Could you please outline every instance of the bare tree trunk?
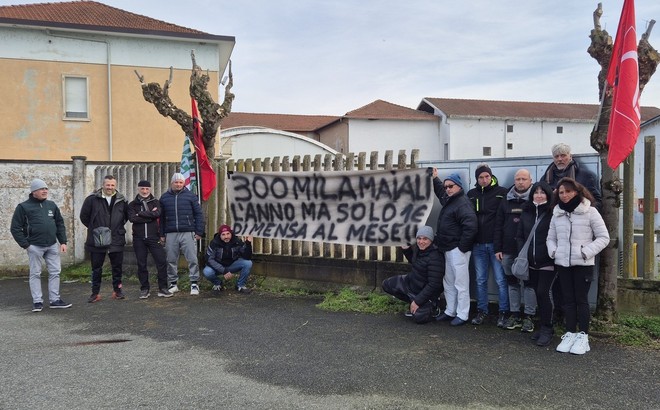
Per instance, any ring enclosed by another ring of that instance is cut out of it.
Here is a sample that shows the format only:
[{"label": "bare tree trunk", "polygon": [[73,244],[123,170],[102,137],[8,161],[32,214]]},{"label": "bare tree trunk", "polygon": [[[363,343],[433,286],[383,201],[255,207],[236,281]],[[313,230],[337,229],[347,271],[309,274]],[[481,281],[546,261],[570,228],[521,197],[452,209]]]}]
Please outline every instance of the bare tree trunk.
[{"label": "bare tree trunk", "polygon": [[[611,36],[601,28],[600,21],[603,12],[601,2],[594,12],[594,28],[590,33],[591,44],[587,52],[602,66],[598,76],[599,95],[602,102],[601,111],[598,122],[591,135],[591,145],[600,155],[601,165],[602,215],[609,232],[611,239],[610,243],[603,251],[600,256],[599,287],[596,315],[601,320],[612,321],[617,313],[617,298],[619,211],[621,204],[622,183],[618,170],[612,170],[607,163],[607,157],[609,148],[607,144],[607,131],[609,123],[612,100],[611,92],[605,87],[607,72],[609,68],[611,58],[613,43]],[[640,81],[640,93],[654,72],[660,59],[658,53],[647,41],[652,23],[638,45]]]},{"label": "bare tree trunk", "polygon": [[[231,112],[231,107],[235,97],[231,90],[233,86],[233,75],[231,69],[231,60],[229,64],[228,73],[229,81],[225,88],[225,97],[222,106],[215,102],[207,88],[210,78],[208,73],[204,73],[196,63],[194,51],[191,52],[192,68],[189,91],[191,95],[197,102],[202,122],[203,136],[203,141],[206,151],[209,155],[209,159],[213,160],[216,136],[222,120]],[[172,83],[172,67],[170,67],[170,76],[162,88],[158,83],[152,82],[148,84],[144,82],[144,77],[135,71],[142,87],[144,100],[153,104],[161,115],[171,118],[178,123],[186,135],[193,136],[193,124],[191,115],[176,106],[169,97],[169,88]]]}]

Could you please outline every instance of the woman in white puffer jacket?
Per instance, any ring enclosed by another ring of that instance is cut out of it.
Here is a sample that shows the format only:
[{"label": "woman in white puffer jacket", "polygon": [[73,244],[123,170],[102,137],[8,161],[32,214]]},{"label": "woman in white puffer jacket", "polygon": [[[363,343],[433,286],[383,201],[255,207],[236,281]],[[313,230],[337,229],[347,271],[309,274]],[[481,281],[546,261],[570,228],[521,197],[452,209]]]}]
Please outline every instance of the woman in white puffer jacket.
[{"label": "woman in white puffer jacket", "polygon": [[[563,178],[558,182],[554,197],[555,204],[546,243],[549,255],[554,259],[562,291],[564,312],[567,332],[562,336],[562,341],[556,350],[563,353],[584,354],[590,350],[588,339],[590,312],[588,295],[594,271],[595,257],[608,245],[610,237],[606,226],[599,212],[592,205],[593,197],[585,187],[570,178]],[[576,333],[579,322],[580,333]]]}]

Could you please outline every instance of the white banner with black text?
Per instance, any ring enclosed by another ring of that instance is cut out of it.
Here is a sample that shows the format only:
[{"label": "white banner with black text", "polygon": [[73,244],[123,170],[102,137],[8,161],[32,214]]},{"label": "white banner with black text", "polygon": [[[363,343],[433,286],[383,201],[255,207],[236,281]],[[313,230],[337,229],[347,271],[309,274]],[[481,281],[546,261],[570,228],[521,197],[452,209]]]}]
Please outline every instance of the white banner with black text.
[{"label": "white banner with black text", "polygon": [[433,189],[431,168],[378,171],[284,172],[232,173],[227,181],[230,216],[233,223],[234,234],[240,236],[250,235],[263,238],[320,241],[339,244],[395,246],[414,242],[417,229],[422,226],[428,218],[433,205]]}]

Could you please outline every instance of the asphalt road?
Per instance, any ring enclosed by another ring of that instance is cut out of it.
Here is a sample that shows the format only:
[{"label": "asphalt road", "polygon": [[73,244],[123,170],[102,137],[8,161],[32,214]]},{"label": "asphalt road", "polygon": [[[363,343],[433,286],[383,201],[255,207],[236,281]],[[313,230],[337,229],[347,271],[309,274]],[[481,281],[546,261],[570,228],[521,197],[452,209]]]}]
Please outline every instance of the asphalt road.
[{"label": "asphalt road", "polygon": [[318,299],[306,297],[286,297],[257,292],[246,296],[227,290],[218,297],[205,290],[197,298],[184,293],[168,299],[154,297],[139,301],[137,285],[126,285],[127,300],[110,300],[110,284],[104,281],[101,302],[88,305],[89,284],[62,284],[62,299],[75,305],[67,310],[46,309],[33,314],[27,281],[23,278],[0,280],[0,354],[3,360],[0,375],[0,409],[164,408],[345,409],[501,408],[660,409],[660,353],[620,347],[592,338],[591,351],[582,357],[554,352],[559,337],[549,349],[534,346],[526,333],[497,329],[494,324],[453,328],[444,323],[416,325],[402,315],[375,315],[325,312],[315,307]]}]

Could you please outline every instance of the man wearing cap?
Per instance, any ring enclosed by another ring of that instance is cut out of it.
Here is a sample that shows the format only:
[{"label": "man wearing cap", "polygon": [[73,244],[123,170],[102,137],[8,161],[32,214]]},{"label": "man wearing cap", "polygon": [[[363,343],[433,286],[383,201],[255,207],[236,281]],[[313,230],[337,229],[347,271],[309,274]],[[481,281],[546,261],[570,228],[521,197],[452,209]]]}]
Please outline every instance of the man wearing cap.
[{"label": "man wearing cap", "polygon": [[434,191],[442,206],[437,223],[436,235],[434,242],[445,257],[445,273],[443,281],[445,298],[447,305],[444,313],[436,319],[440,321],[450,321],[451,326],[459,326],[465,324],[468,319],[470,306],[469,283],[469,260],[477,230],[477,219],[472,205],[464,193],[462,180],[457,173],[453,173],[446,177],[444,182],[439,179],[437,169],[433,169],[433,176]]},{"label": "man wearing cap", "polygon": [[34,179],[30,186],[30,193],[28,199],[17,206],[13,215],[10,231],[13,237],[19,246],[27,251],[29,263],[29,285],[33,302],[32,312],[40,312],[43,308],[43,299],[41,281],[42,257],[45,262],[49,275],[48,284],[50,308],[68,308],[73,305],[61,301],[60,292],[60,279],[61,265],[60,252],[67,252],[67,242],[66,231],[63,218],[57,205],[52,201],[48,200],[48,186],[42,179]]},{"label": "man wearing cap", "polygon": [[[111,264],[113,293],[111,298],[120,300],[125,298],[122,281],[123,267],[123,252],[126,241],[125,236],[126,232],[125,225],[128,219],[128,204],[124,196],[116,190],[117,181],[113,175],[105,175],[102,187],[88,196],[84,201],[80,213],[80,220],[87,229],[87,237],[84,248],[90,253],[92,273],[92,294],[88,299],[88,303],[94,303],[101,300],[100,293],[102,278],[102,268],[107,254]],[[109,243],[103,243],[99,240],[104,230],[110,232],[110,239]]]},{"label": "man wearing cap", "polygon": [[412,265],[411,273],[404,275],[398,275],[385,279],[382,284],[383,291],[409,304],[409,311],[406,315],[412,317],[413,321],[420,324],[427,323],[439,314],[437,303],[442,287],[442,279],[445,268],[443,254],[439,252],[433,241],[434,236],[432,227],[422,226],[416,233],[416,245],[402,247],[403,253],[406,258]]},{"label": "man wearing cap", "polygon": [[133,201],[129,205],[128,219],[132,224],[133,243],[138,269],[137,275],[140,282],[140,299],[147,299],[150,295],[149,273],[147,266],[147,257],[150,252],[156,265],[157,270],[158,296],[167,298],[174,295],[168,290],[167,273],[167,264],[165,251],[160,239],[158,219],[161,214],[161,206],[159,200],[154,197],[151,192],[151,182],[143,180],[138,183],[138,193]]},{"label": "man wearing cap", "polygon": [[475,325],[481,325],[488,316],[489,307],[488,286],[489,270],[491,266],[498,289],[498,303],[499,307],[498,326],[502,327],[506,319],[506,314],[509,310],[509,302],[507,282],[502,265],[496,257],[494,249],[494,228],[497,211],[503,199],[507,194],[507,189],[499,185],[497,180],[488,164],[483,163],[478,165],[475,171],[476,186],[467,192],[467,196],[474,207],[477,218],[478,226],[477,234],[472,252],[472,257],[475,269],[478,313],[470,322]]},{"label": "man wearing cap", "polygon": [[199,295],[199,269],[196,242],[204,236],[205,230],[203,213],[197,196],[185,187],[185,177],[180,173],[174,173],[171,180],[171,188],[164,193],[160,199],[163,211],[160,220],[160,227],[161,241],[165,242],[168,267],[169,292],[174,293],[179,292],[178,281],[178,260],[182,252],[188,264],[190,283],[190,295]]},{"label": "man wearing cap", "polygon": [[213,283],[213,291],[219,291],[224,288],[222,280],[219,275],[227,281],[234,277],[234,272],[239,272],[239,277],[236,284],[236,289],[239,293],[248,294],[252,291],[246,287],[252,265],[251,257],[252,255],[252,236],[246,236],[245,242],[234,235],[231,229],[228,225],[221,225],[207,249],[207,265],[203,268],[203,273],[206,278]]}]

